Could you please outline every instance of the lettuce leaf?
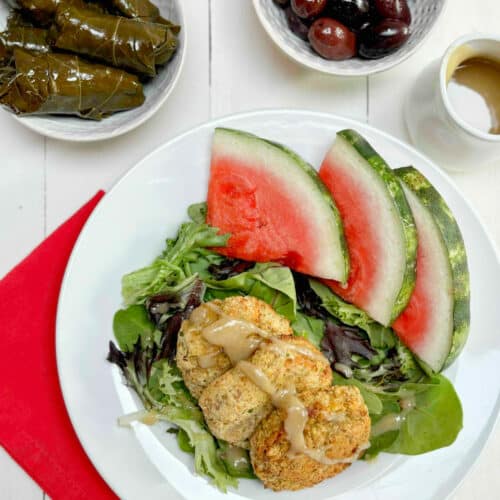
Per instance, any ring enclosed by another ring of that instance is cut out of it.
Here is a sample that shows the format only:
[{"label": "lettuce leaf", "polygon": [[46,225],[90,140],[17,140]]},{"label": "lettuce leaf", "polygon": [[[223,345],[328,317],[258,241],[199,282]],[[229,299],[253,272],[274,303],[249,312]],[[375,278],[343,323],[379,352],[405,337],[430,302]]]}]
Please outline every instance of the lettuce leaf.
[{"label": "lettuce leaf", "polygon": [[202,270],[200,260],[208,266],[212,261],[220,258],[213,252],[207,249],[211,247],[220,247],[226,245],[229,235],[219,235],[218,230],[203,223],[188,222],[181,225],[176,238],[166,240],[166,250],[150,265],[125,275],[122,279],[122,294],[125,305],[138,304],[143,304],[148,296],[170,291],[189,277]]},{"label": "lettuce leaf", "polygon": [[185,386],[179,371],[168,363],[166,359],[159,360],[150,365],[151,352],[142,349],[138,341],[133,352],[121,352],[111,341],[108,360],[119,366],[128,384],[136,391],[148,413],[150,421],[162,420],[170,423],[182,429],[183,449],[194,452],[195,469],[199,474],[207,476],[221,491],[226,492],[228,487],[236,487],[238,483],[236,479],[229,474],[219,455],[217,442],[206,427],[203,416],[201,411]]},{"label": "lettuce leaf", "polygon": [[293,276],[289,268],[275,263],[258,263],[249,270],[232,277],[225,280],[218,280],[207,278],[204,280],[208,289],[205,297],[206,301],[215,298],[225,298],[232,295],[250,295],[258,298],[268,303],[280,314],[293,321],[296,316],[297,301]]},{"label": "lettuce leaf", "polygon": [[313,279],[309,280],[312,289],[321,299],[323,308],[327,310],[333,317],[337,318],[343,323],[347,325],[359,327],[369,335],[371,345],[375,348],[385,349],[394,347],[397,343],[392,329],[384,326],[371,319],[366,313],[355,306],[344,301],[328,288],[328,287]]},{"label": "lettuce leaf", "polygon": [[319,349],[321,349],[321,342],[323,338],[325,325],[323,320],[306,315],[301,312],[297,312],[295,321],[291,324],[294,334],[298,336],[304,337],[317,347]]}]

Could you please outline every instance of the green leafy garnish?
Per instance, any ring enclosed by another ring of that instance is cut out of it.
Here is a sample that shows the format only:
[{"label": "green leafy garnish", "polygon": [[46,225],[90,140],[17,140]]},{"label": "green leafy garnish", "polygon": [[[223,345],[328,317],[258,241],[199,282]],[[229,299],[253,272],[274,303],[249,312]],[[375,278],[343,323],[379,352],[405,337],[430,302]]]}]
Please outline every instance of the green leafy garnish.
[{"label": "green leafy garnish", "polygon": [[232,277],[225,280],[204,279],[208,289],[206,299],[223,298],[233,295],[250,295],[258,298],[268,303],[280,314],[291,320],[295,319],[296,311],[296,296],[293,276],[289,268],[273,263],[258,263],[249,270]]},{"label": "green leafy garnish", "polygon": [[227,471],[232,477],[247,478],[252,479],[256,478],[251,462],[248,450],[228,443],[222,440],[218,440],[219,448],[219,455],[225,466]]},{"label": "green leafy garnish", "polygon": [[199,224],[203,224],[206,222],[207,212],[207,202],[200,202],[202,203],[193,204],[188,207],[188,215],[195,223]]},{"label": "green leafy garnish", "polygon": [[[354,379],[346,379],[335,373],[333,383],[341,385],[354,385],[359,388],[367,406],[372,420],[372,435],[370,439],[371,446],[365,454],[365,458],[372,458],[382,451],[410,455],[420,454],[448,446],[454,442],[462,427],[463,415],[461,403],[451,383],[442,375],[426,377],[417,383],[409,382],[400,384],[397,390],[390,390],[365,384]],[[395,422],[394,426],[388,425]]]},{"label": "green leafy garnish", "polygon": [[363,311],[359,309],[355,306],[346,302],[336,295],[326,286],[315,280],[311,279],[309,282],[311,287],[321,300],[323,308],[336,318],[346,325],[359,327],[369,336],[372,347],[377,348],[390,348],[395,346],[396,340],[392,329],[383,326],[372,319]]},{"label": "green leafy garnish", "polygon": [[323,338],[325,325],[323,320],[306,315],[301,312],[297,312],[295,321],[291,324],[294,334],[298,336],[304,337],[317,347],[320,350],[320,345]]},{"label": "green leafy garnish", "polygon": [[132,351],[139,338],[143,344],[151,342],[155,327],[149,318],[146,309],[143,305],[133,305],[115,312],[113,320],[113,330],[120,349],[124,351]]},{"label": "green leafy garnish", "polygon": [[148,296],[154,295],[168,291],[195,273],[190,265],[197,264],[200,258],[205,258],[213,253],[206,248],[225,246],[229,235],[219,235],[217,229],[204,224],[189,222],[181,225],[177,238],[166,240],[166,248],[162,255],[156,259],[151,265],[125,275],[122,279],[122,295],[125,304],[142,304]]},{"label": "green leafy garnish", "polygon": [[166,359],[158,360],[149,367],[150,354],[137,343],[133,352],[126,353],[119,350],[110,342],[110,352],[107,359],[119,366],[128,384],[136,391],[149,415],[153,420],[163,420],[177,426],[183,431],[177,438],[183,449],[189,452],[194,452],[195,468],[198,473],[208,476],[217,487],[225,492],[229,486],[237,486],[237,480],[228,473],[223,462],[219,456],[217,442],[207,429],[204,422],[203,414],[187,390],[177,369],[169,364]]}]

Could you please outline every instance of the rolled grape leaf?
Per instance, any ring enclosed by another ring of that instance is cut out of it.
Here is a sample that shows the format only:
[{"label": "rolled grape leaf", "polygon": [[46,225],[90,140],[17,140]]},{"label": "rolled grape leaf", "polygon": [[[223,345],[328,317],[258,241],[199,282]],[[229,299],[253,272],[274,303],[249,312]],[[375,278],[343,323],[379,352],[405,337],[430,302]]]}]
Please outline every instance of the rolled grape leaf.
[{"label": "rolled grape leaf", "polygon": [[75,115],[83,118],[98,120],[112,113],[140,106],[144,101],[143,88],[137,77],[121,70],[87,62],[74,55],[49,53],[45,54],[33,54],[20,49],[14,49],[15,68],[4,68],[0,74],[0,102],[17,114],[64,114]]},{"label": "rolled grape leaf", "polygon": [[13,27],[36,27],[36,26],[32,19],[24,15],[22,11],[18,9],[12,9],[9,13],[7,20],[6,31]]},{"label": "rolled grape leaf", "polygon": [[49,52],[50,48],[48,40],[48,31],[44,29],[24,26],[9,26],[7,30],[0,33],[0,64],[4,65],[9,63],[13,56],[14,48],[20,48],[31,52],[42,53]]},{"label": "rolled grape leaf", "polygon": [[165,63],[171,58],[177,47],[177,38],[169,28],[163,25],[139,21],[118,16],[102,14],[86,9],[70,6],[64,3],[58,7],[51,36],[54,44],[57,48],[84,55],[120,68],[144,75],[155,76],[157,66]]},{"label": "rolled grape leaf", "polygon": [[13,7],[21,10],[28,15],[39,24],[46,25],[49,23],[56,10],[59,0],[7,0],[7,3]]},{"label": "rolled grape leaf", "polygon": [[110,0],[112,5],[120,15],[130,18],[138,19],[144,21],[159,23],[168,26],[176,35],[180,30],[180,26],[179,26],[164,18],[160,14],[159,8],[148,0]]},{"label": "rolled grape leaf", "polygon": [[[56,12],[58,5],[64,0],[6,0],[9,4],[16,9],[20,10],[36,23],[36,24],[46,26],[51,23]],[[100,12],[105,12],[104,7],[97,3],[88,3],[84,0],[65,0],[63,2],[67,4],[84,7]]]}]

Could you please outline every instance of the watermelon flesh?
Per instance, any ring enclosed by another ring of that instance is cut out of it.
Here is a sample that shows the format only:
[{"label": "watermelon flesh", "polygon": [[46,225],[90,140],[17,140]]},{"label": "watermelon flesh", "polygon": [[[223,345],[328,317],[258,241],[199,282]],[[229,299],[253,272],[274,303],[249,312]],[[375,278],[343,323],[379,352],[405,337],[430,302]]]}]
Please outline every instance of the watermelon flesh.
[{"label": "watermelon flesh", "polygon": [[325,282],[336,294],[368,313],[373,319],[386,326],[390,325],[406,306],[415,283],[416,233],[410,209],[398,180],[391,170],[364,139],[355,132],[348,130],[339,133],[334,144],[326,156],[320,168],[320,177],[332,194],[341,215],[350,258],[350,273],[346,284],[330,281]]},{"label": "watermelon flesh", "polygon": [[311,167],[294,153],[284,147],[243,132],[226,129],[216,129],[213,142],[207,203],[207,222],[224,233],[231,233],[226,247],[216,250],[228,256],[256,262],[278,262],[300,272],[320,277],[345,281],[348,270],[348,261],[342,227],[337,210],[329,194]]},{"label": "watermelon flesh", "polygon": [[416,271],[416,285],[407,307],[391,326],[405,345],[436,372],[440,371],[451,348],[453,331],[453,294],[451,269],[445,244],[431,214],[421,204],[415,195],[407,189],[405,191],[416,222],[418,234],[417,264]]},{"label": "watermelon flesh", "polygon": [[441,196],[420,173],[411,167],[408,167],[394,171],[400,177],[417,226],[418,242],[416,276],[416,285],[407,307],[391,326],[402,341],[422,361],[437,373],[450,364],[458,355],[466,341],[469,324],[469,292],[467,262],[464,244],[457,224]]}]

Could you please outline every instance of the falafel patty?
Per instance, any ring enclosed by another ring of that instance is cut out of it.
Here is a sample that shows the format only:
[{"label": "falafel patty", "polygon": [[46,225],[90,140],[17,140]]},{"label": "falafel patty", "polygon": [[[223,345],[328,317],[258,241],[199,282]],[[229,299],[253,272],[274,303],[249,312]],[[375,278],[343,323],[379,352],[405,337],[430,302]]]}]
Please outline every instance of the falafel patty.
[{"label": "falafel patty", "polygon": [[[212,434],[219,438],[234,444],[240,443],[250,438],[259,424],[273,410],[272,397],[258,387],[236,366],[215,380],[202,392],[199,402],[204,414],[205,420]],[[332,372],[328,361],[315,346],[303,337],[283,336],[275,339],[265,339],[248,361],[258,368],[277,390],[293,386],[298,393],[308,389],[319,389],[329,387],[332,382]]]},{"label": "falafel patty", "polygon": [[305,444],[309,449],[324,450],[326,459],[337,463],[325,464],[301,453],[290,456],[290,444],[284,426],[287,414],[285,410],[275,409],[267,418],[262,421],[250,439],[250,456],[255,473],[265,486],[275,491],[288,490],[297,490],[312,486],[343,471],[359,456],[368,443],[371,424],[367,408],[358,388],[351,386],[333,386],[326,389],[302,392],[299,396],[307,410],[309,416],[304,431]]},{"label": "falafel patty", "polygon": [[[230,369],[232,365],[230,360],[221,347],[210,344],[202,335],[202,330],[219,319],[219,315],[206,304],[202,304],[192,312],[189,318],[183,322],[178,336],[176,362],[186,385],[194,397],[198,399],[203,391],[208,385]],[[214,300],[208,303],[215,306],[228,316],[251,323],[273,335],[292,335],[292,330],[288,320],[274,311],[270,305],[254,297],[248,296],[235,296],[220,300]]]}]

